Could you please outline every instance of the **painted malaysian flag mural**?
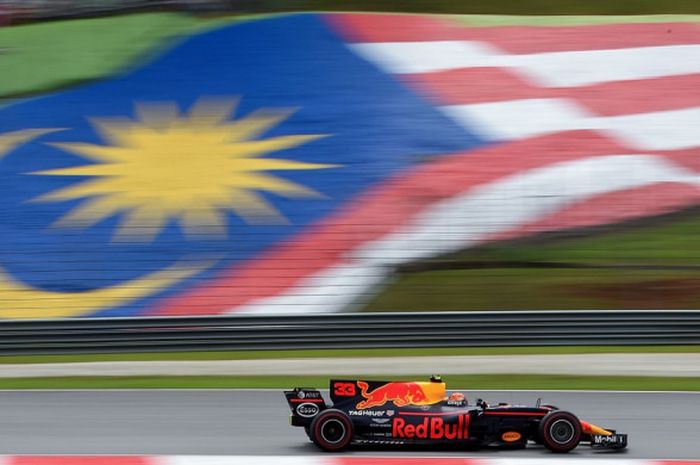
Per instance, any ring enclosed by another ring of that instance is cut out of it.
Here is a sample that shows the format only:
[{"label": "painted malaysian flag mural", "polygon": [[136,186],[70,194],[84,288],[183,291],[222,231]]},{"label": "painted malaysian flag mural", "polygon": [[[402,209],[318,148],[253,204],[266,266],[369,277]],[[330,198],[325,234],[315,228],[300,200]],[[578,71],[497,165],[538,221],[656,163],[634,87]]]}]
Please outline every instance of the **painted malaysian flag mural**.
[{"label": "painted malaysian flag mural", "polygon": [[568,27],[466,27],[446,19],[411,15],[307,14],[276,17],[234,25],[193,37],[141,68],[108,80],[0,109],[0,181],[3,194],[0,227],[0,318],[328,312],[352,309],[390,276],[397,265],[457,251],[477,244],[546,231],[610,223],[680,209],[700,202],[700,28],[694,24],[626,24]]}]

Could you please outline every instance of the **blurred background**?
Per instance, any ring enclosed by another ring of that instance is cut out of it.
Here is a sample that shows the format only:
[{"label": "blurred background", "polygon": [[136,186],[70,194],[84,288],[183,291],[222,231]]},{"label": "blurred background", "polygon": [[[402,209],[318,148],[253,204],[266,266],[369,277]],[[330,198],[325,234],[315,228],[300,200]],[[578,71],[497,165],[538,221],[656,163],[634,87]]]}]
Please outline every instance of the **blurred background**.
[{"label": "blurred background", "polygon": [[585,2],[566,0],[557,2],[545,0],[527,0],[523,2],[493,2],[482,0],[465,1],[391,0],[366,1],[356,0],[343,2],[335,0],[68,0],[3,0],[0,4],[7,14],[18,20],[32,18],[53,18],[121,13],[142,9],[165,9],[196,12],[246,12],[312,10],[424,12],[428,13],[495,14],[586,14],[590,15],[613,14],[662,14],[675,13],[698,14],[697,4],[691,0],[676,0],[665,2],[638,0],[611,2],[596,0]]},{"label": "blurred background", "polygon": [[[0,2],[0,64],[0,138],[3,191],[0,306],[6,318],[303,313],[351,311],[561,310],[566,309],[694,309],[700,304],[699,228],[697,176],[699,111],[698,26],[695,14],[696,2],[524,2],[494,6],[493,2],[393,2],[187,1],[5,1]],[[451,16],[317,13],[257,16],[256,12],[362,9],[471,13]],[[666,13],[653,16],[563,16],[567,14],[619,14]],[[496,11],[539,16],[485,15]]]}]

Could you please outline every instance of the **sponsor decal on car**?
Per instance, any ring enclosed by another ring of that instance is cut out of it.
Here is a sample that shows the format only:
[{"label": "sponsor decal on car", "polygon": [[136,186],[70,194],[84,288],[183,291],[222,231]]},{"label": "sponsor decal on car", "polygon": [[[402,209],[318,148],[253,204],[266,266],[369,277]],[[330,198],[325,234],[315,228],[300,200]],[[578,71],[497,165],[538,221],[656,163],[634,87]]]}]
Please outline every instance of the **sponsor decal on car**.
[{"label": "sponsor decal on car", "polygon": [[501,437],[501,439],[505,442],[514,442],[519,441],[522,437],[522,436],[519,432],[513,431],[507,431],[509,432],[504,432]]},{"label": "sponsor decal on car", "polygon": [[382,406],[388,402],[392,402],[396,406],[401,407],[409,405],[427,405],[435,403],[440,400],[435,389],[431,390],[416,382],[391,382],[380,386],[373,390],[369,391],[369,384],[362,381],[356,381],[361,390],[361,394],[364,399],[355,406],[359,410]]},{"label": "sponsor decal on car", "polygon": [[318,414],[320,410],[317,404],[313,403],[301,403],[296,408],[296,413],[300,416],[308,418],[314,417]]},{"label": "sponsor decal on car", "polygon": [[460,440],[469,438],[468,428],[471,416],[467,415],[459,415],[455,421],[451,422],[447,422],[441,417],[424,417],[420,423],[410,423],[401,417],[394,418],[392,424],[392,434],[393,438],[418,439],[451,440]]},{"label": "sponsor decal on car", "polygon": [[394,414],[392,410],[390,415],[387,410],[350,410],[347,415],[354,416],[359,416],[380,417],[391,416]]},{"label": "sponsor decal on car", "polygon": [[372,418],[370,423],[369,426],[373,428],[391,428],[392,426],[391,422],[391,418]]},{"label": "sponsor decal on car", "polygon": [[591,444],[595,446],[601,446],[620,445],[626,443],[627,437],[623,434],[601,435],[596,435],[591,436]]},{"label": "sponsor decal on car", "polygon": [[372,422],[374,423],[381,424],[385,424],[391,421],[391,419],[389,418],[372,418]]}]

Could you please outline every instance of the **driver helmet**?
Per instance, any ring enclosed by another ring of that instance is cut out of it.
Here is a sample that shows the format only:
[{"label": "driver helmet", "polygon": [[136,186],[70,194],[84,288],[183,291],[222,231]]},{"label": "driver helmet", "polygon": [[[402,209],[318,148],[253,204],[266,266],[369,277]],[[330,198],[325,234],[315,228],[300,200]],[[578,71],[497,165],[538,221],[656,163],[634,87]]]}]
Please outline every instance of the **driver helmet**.
[{"label": "driver helmet", "polygon": [[466,398],[463,392],[454,392],[452,393],[451,393],[447,400],[447,405],[458,406],[463,406],[467,404]]}]

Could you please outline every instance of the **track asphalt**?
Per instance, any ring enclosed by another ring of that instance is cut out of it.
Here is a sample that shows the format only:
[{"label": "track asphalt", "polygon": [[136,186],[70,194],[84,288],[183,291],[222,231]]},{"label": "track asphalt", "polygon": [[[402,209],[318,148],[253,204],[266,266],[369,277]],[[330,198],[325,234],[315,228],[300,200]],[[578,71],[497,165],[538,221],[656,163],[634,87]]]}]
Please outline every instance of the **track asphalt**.
[{"label": "track asphalt", "polygon": [[638,376],[700,376],[700,353],[653,353],[637,354],[617,353],[611,354],[523,355],[491,356],[436,356],[424,357],[330,358],[210,361],[151,361],[21,364],[0,365],[0,378],[86,376],[214,375],[386,375],[394,375],[428,373],[451,374],[550,374]]},{"label": "track asphalt", "polygon": [[[223,390],[161,391],[0,391],[0,454],[158,454],[307,456],[321,453],[308,441],[302,429],[288,426],[288,409],[280,391]],[[533,404],[540,395],[544,401],[574,412],[583,419],[629,433],[630,445],[625,453],[597,452],[583,445],[570,454],[569,458],[595,458],[609,460],[640,458],[697,459],[700,455],[697,436],[700,431],[700,394],[678,393],[546,392],[501,392],[468,392],[468,399],[473,402],[479,396],[491,402],[504,401],[519,404]],[[542,458],[553,456],[543,448],[534,447],[519,451],[470,450],[466,451],[407,450],[353,449],[347,454],[362,456],[391,455],[437,455],[491,458]]]}]

